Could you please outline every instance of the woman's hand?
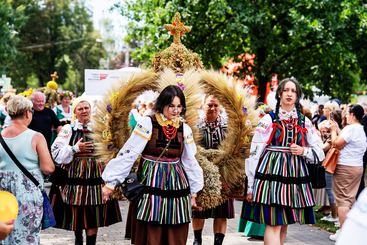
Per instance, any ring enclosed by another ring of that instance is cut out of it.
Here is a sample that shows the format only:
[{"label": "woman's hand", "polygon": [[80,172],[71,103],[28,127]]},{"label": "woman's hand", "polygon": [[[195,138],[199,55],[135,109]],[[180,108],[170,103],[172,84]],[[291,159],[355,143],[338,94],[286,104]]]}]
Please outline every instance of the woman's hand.
[{"label": "woman's hand", "polygon": [[250,202],[250,204],[253,200],[253,194],[251,193],[247,193],[246,198],[247,202]]},{"label": "woman's hand", "polygon": [[76,145],[79,150],[79,152],[92,152],[94,147],[93,142],[87,141],[89,142],[82,142],[82,139],[80,139],[76,144]]},{"label": "woman's hand", "polygon": [[0,222],[0,240],[4,240],[12,231],[14,227],[14,220],[10,221],[9,221],[5,223],[4,222]]},{"label": "woman's hand", "polygon": [[330,128],[332,132],[336,132],[338,134],[340,133],[340,129],[338,125],[334,120],[330,120]]},{"label": "woman's hand", "polygon": [[199,211],[203,210],[202,209],[201,207],[197,206],[196,200],[196,196],[191,196],[191,200],[192,210]]},{"label": "woman's hand", "polygon": [[114,191],[109,188],[105,186],[102,188],[103,200],[107,202],[110,198],[110,197],[113,192]]},{"label": "woman's hand", "polygon": [[304,147],[298,145],[293,143],[290,147],[291,153],[294,155],[303,155],[304,153]]}]

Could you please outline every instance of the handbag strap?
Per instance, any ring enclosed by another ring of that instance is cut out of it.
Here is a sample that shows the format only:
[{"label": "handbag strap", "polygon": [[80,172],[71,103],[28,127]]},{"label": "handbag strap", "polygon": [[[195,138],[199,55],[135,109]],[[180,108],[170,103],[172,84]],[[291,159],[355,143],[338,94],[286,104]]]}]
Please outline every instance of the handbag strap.
[{"label": "handbag strap", "polygon": [[314,149],[311,148],[313,154],[314,160],[314,164],[321,164],[319,158],[316,153]]},{"label": "handbag strap", "polygon": [[166,151],[169,146],[171,142],[171,141],[170,139],[167,143],[167,144],[159,156],[156,160],[155,163],[157,163],[163,155],[165,151]]},{"label": "handbag strap", "polygon": [[9,156],[20,170],[33,182],[36,186],[40,188],[40,184],[32,174],[23,166],[15,156],[6,143],[3,138],[1,134],[0,135],[0,142],[4,149],[7,153]]}]

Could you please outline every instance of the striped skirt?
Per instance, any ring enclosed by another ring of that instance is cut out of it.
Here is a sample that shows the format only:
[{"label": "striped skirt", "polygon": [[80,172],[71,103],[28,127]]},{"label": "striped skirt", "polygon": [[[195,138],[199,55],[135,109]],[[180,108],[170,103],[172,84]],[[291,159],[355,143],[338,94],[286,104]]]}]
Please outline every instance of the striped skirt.
[{"label": "striped skirt", "polygon": [[110,225],[121,221],[122,220],[118,202],[115,200],[103,201],[102,196],[102,188],[103,182],[101,175],[104,166],[93,157],[76,157],[72,163],[68,166],[68,176],[66,181],[66,185],[62,187],[53,185],[50,191],[50,198],[57,223],[55,227],[70,230],[76,230],[96,228]]},{"label": "striped skirt", "polygon": [[137,211],[137,220],[148,222],[152,222],[161,225],[171,225],[187,223],[191,222],[191,204],[189,182],[183,166],[179,160],[163,162],[159,162],[149,159],[143,158],[139,171],[140,182],[146,186],[146,190],[138,204]]},{"label": "striped skirt", "polygon": [[264,223],[270,225],[276,225],[291,224],[297,222],[304,224],[310,224],[315,223],[315,220],[313,211],[314,201],[306,164],[302,156],[295,156],[290,153],[289,147],[284,147],[268,146],[260,158],[258,167],[255,175],[253,195],[253,202],[251,205],[244,203],[245,207],[244,218],[259,223]]},{"label": "striped skirt", "polygon": [[97,161],[96,157],[76,157],[73,161],[68,168],[68,176],[66,182],[67,184],[61,188],[61,192],[64,203],[72,205],[96,205],[103,204],[102,195],[102,187],[104,183],[101,176],[103,171],[103,164]]}]

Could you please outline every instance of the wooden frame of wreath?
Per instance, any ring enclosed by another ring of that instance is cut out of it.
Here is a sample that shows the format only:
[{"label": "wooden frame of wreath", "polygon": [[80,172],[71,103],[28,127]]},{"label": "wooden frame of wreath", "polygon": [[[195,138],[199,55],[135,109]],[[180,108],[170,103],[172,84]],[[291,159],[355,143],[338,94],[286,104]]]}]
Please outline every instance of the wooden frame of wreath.
[{"label": "wooden frame of wreath", "polygon": [[[226,138],[217,150],[207,150],[199,146],[196,157],[204,171],[204,189],[198,193],[197,202],[203,209],[212,208],[224,202],[228,197],[242,195],[244,183],[244,160],[248,155],[252,132],[257,115],[254,109],[256,98],[252,96],[229,77],[214,71],[188,71],[178,77],[172,70],[166,69],[159,74],[148,71],[131,76],[128,81],[122,81],[121,86],[110,92],[98,106],[94,118],[94,132],[93,137],[96,143],[96,152],[100,159],[106,163],[116,156],[118,152],[130,136],[131,130],[128,125],[128,116],[131,109],[131,105],[137,97],[145,91],[151,90],[161,92],[167,85],[179,85],[184,92],[186,100],[186,112],[185,121],[192,128],[196,142],[200,138],[197,126],[199,117],[198,110],[201,106],[203,94],[210,94],[216,97],[227,112],[228,118],[228,129]],[[121,193],[115,192],[114,197],[121,198]]]}]

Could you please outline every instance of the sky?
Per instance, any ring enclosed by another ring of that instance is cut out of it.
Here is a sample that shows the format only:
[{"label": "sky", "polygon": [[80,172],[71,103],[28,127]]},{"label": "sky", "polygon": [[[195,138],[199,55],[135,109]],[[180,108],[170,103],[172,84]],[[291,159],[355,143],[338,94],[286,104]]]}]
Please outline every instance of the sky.
[{"label": "sky", "polygon": [[[116,50],[121,50],[123,45],[123,41],[122,40],[125,33],[126,26],[127,22],[117,11],[110,11],[110,9],[117,0],[87,0],[87,5],[93,13],[93,19],[94,27],[99,30],[103,38],[111,38],[115,40],[115,47],[110,48]],[[108,18],[113,26],[113,31],[108,33],[103,27],[101,20]]]}]

